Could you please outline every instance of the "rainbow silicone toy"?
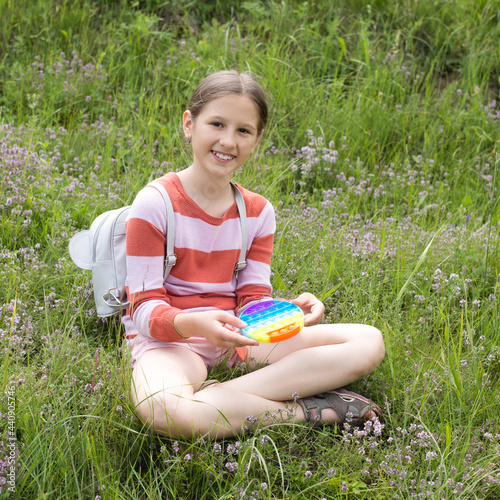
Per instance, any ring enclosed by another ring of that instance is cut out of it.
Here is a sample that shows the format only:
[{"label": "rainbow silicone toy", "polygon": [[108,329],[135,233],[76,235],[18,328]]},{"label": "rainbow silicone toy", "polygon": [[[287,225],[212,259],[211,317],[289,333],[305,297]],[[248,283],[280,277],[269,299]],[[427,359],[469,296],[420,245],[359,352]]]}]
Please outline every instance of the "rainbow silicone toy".
[{"label": "rainbow silicone toy", "polygon": [[256,340],[262,343],[273,343],[288,339],[300,332],[304,325],[304,316],[302,310],[296,305],[286,301],[280,300],[266,300],[253,305],[248,308],[241,314],[240,319],[246,322],[248,326],[240,331],[245,336]]}]

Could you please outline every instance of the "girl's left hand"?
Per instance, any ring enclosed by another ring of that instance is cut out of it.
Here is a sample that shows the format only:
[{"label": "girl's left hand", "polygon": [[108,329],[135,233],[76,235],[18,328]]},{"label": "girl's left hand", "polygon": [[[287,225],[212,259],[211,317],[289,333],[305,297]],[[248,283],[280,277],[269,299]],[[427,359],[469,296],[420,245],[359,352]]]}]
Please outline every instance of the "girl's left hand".
[{"label": "girl's left hand", "polygon": [[302,294],[295,299],[290,301],[300,307],[304,313],[304,326],[312,326],[320,323],[324,319],[325,307],[323,303],[316,297],[312,294],[307,292]]}]

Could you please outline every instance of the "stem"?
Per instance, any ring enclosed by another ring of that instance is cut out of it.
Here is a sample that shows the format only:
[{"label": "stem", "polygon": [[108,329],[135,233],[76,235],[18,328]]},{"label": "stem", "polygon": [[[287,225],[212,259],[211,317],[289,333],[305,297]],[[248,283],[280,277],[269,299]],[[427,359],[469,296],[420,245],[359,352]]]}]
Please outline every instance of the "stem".
[{"label": "stem", "polygon": [[490,239],[491,235],[493,212],[495,207],[496,181],[496,177],[498,166],[500,162],[500,154],[497,153],[495,159],[495,165],[493,177],[492,190],[492,198],[491,205],[492,207],[489,216],[489,225],[487,246],[485,258],[484,275],[484,279],[486,282],[487,274],[487,265],[489,253]]}]

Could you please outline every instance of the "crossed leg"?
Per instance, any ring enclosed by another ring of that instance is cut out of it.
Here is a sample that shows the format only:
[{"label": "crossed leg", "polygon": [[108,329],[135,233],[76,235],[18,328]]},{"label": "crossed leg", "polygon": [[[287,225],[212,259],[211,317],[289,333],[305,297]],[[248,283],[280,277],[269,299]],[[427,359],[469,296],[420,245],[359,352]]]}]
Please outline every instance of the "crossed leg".
[{"label": "crossed leg", "polygon": [[[264,424],[274,421],[268,416],[293,407],[296,421],[304,421],[305,417],[300,407],[292,400],[297,397],[305,397],[339,388],[373,372],[383,359],[384,349],[382,334],[375,328],[367,325],[339,324],[335,325],[321,325],[305,328],[296,337],[276,344],[263,344],[249,349],[248,362],[254,366],[260,363],[270,363],[264,367],[223,383],[200,390],[201,385],[207,379],[207,369],[201,358],[191,351],[181,348],[163,348],[149,351],[142,356],[134,368],[132,379],[132,396],[139,418],[159,433],[173,437],[189,437],[208,436],[212,438],[222,438],[238,434],[249,416],[259,417]],[[324,410],[322,420],[326,422],[340,422],[334,410]]]}]

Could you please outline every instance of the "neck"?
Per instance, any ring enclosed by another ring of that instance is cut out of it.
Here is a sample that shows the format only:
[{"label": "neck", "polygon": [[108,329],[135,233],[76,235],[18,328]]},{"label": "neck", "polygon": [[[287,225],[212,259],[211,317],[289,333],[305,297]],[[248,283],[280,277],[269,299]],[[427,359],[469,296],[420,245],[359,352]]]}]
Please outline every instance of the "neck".
[{"label": "neck", "polygon": [[177,174],[180,179],[184,189],[190,198],[201,208],[208,213],[217,216],[223,215],[227,209],[231,206],[234,201],[234,195],[230,184],[231,176],[220,178],[200,175],[200,172],[194,172],[193,167],[189,167]]}]

